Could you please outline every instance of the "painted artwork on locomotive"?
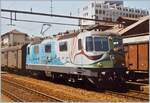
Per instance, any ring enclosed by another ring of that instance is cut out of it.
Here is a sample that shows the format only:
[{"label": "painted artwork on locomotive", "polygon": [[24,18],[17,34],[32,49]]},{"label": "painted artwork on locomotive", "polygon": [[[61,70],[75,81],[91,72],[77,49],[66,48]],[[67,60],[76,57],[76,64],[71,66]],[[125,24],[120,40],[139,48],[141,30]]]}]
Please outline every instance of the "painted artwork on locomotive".
[{"label": "painted artwork on locomotive", "polygon": [[53,65],[70,66],[75,67],[94,68],[119,68],[123,67],[125,63],[124,62],[123,55],[122,57],[123,49],[122,38],[119,36],[113,33],[104,32],[96,31],[88,31],[86,32],[81,32],[80,34],[73,36],[69,38],[62,38],[58,39],[54,38],[55,39],[49,39],[45,40],[38,44],[30,44],[27,46],[27,50],[26,63],[30,65],[31,64],[42,64]]}]

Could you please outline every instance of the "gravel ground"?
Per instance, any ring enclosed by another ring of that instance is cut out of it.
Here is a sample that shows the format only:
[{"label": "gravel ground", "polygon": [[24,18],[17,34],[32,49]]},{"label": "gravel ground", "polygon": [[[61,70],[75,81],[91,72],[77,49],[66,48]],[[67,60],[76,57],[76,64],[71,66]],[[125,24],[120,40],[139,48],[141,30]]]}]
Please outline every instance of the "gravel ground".
[{"label": "gravel ground", "polygon": [[9,74],[2,74],[2,77],[4,77],[13,81],[20,83],[25,86],[35,88],[35,89],[45,93],[49,95],[56,96],[58,98],[62,99],[66,101],[81,102],[134,102],[132,101],[136,102],[138,100],[132,100],[128,98],[123,98],[117,97],[114,95],[109,95],[102,92],[98,92],[85,90],[80,88],[76,88],[60,84],[57,84],[52,82],[39,80],[28,77],[20,76],[21,75]]},{"label": "gravel ground", "polygon": [[5,95],[3,94],[1,94],[1,102],[13,102],[13,100]]}]

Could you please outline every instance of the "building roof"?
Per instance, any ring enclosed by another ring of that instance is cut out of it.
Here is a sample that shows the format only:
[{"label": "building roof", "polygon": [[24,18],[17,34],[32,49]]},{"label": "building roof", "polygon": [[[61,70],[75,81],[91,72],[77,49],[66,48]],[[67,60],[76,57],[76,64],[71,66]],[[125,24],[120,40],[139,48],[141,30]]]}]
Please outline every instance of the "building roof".
[{"label": "building roof", "polygon": [[[127,35],[127,34],[129,35],[132,33],[128,34],[127,32],[131,30],[134,29],[134,33],[138,32],[138,31],[141,31],[141,32],[144,31],[145,32],[149,31],[148,29],[149,29],[149,26],[148,26],[149,25],[149,22],[146,21],[149,21],[149,16],[146,16],[139,19],[137,22],[134,23],[132,25],[128,26],[124,29],[119,32],[119,34],[124,36],[124,35]],[[135,27],[140,26],[138,29],[137,28],[135,29]],[[143,27],[143,29],[141,30],[140,28],[142,28]],[[145,24],[143,24],[144,22]],[[146,23],[145,23],[146,22]],[[141,25],[141,26],[140,26]]]},{"label": "building roof", "polygon": [[117,25],[111,28],[106,30],[108,32],[109,32],[117,33],[125,28],[121,27],[120,27]]},{"label": "building roof", "polygon": [[120,16],[117,20],[118,22],[124,24],[122,25],[128,26],[138,21],[139,19],[138,18],[134,18],[122,16]]},{"label": "building roof", "polygon": [[13,34],[25,35],[28,36],[26,33],[21,32],[18,30],[14,29],[14,30],[8,32],[0,36],[2,37],[6,35]]}]

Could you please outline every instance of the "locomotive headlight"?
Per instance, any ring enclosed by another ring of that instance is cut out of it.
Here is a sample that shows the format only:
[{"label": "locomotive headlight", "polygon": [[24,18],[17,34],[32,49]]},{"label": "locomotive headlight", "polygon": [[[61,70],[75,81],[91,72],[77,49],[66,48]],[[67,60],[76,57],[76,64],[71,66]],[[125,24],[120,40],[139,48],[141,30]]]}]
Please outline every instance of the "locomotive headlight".
[{"label": "locomotive headlight", "polygon": [[124,62],[123,64],[122,62],[122,66],[125,66]]},{"label": "locomotive headlight", "polygon": [[98,62],[100,63],[97,63],[98,68],[99,67],[102,67],[102,63]]},{"label": "locomotive headlight", "polygon": [[113,56],[112,54],[111,57],[114,61],[115,57],[114,54]]},{"label": "locomotive headlight", "polygon": [[129,71],[126,71],[126,74],[129,74]]},{"label": "locomotive headlight", "polygon": [[107,73],[105,72],[101,72],[102,75],[105,75]]}]

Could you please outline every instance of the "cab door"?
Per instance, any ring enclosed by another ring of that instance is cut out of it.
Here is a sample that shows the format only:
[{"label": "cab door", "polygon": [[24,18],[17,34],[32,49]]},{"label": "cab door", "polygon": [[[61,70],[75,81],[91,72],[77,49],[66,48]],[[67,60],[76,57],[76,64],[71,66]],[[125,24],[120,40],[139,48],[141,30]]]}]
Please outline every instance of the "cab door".
[{"label": "cab door", "polygon": [[[78,40],[78,48],[77,48],[79,52],[80,53],[84,52],[83,51],[83,46],[82,39],[80,37]],[[83,62],[83,57],[80,55],[78,57],[79,59],[78,64],[83,65],[84,61]]]}]

